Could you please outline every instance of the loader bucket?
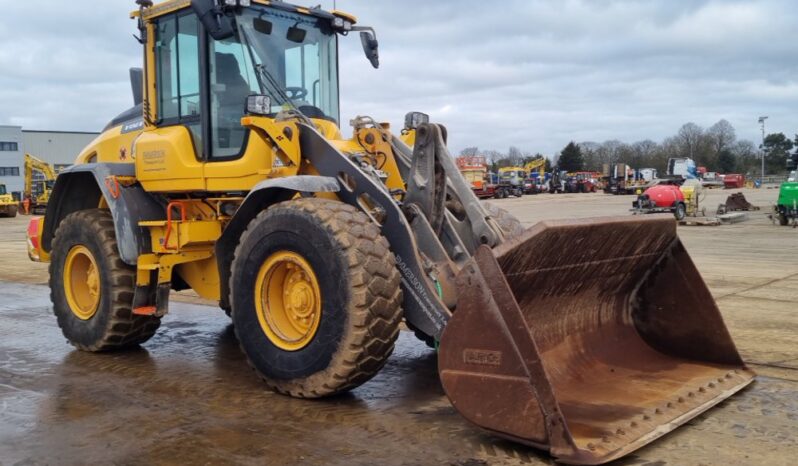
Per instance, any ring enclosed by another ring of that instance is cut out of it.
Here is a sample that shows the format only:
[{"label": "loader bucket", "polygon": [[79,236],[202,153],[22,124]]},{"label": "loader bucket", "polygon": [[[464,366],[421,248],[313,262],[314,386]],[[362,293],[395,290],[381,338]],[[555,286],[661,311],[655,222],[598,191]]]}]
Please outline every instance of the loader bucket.
[{"label": "loader bucket", "polygon": [[598,464],[613,460],[639,448],[670,431],[735,393],[753,380],[755,374],[743,364],[710,293],[678,237],[673,219],[631,217],[540,223],[517,238],[492,250],[482,245],[457,277],[458,305],[441,338],[439,369],[444,390],[456,409],[470,421],[498,435],[550,451],[559,461],[574,464]]}]

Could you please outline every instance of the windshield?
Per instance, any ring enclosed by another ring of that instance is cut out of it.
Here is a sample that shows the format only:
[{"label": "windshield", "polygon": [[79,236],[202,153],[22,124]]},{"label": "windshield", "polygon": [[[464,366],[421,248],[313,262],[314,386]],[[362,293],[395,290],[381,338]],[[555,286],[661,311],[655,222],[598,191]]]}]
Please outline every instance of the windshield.
[{"label": "windshield", "polygon": [[[328,21],[301,15],[269,9],[250,8],[245,10],[239,18],[239,27],[243,32],[241,41],[248,45],[247,67],[254,72],[261,93],[271,96],[273,114],[286,109],[287,99],[308,117],[328,119],[337,122],[338,118],[337,38]],[[256,73],[258,68],[262,69],[262,73]]]}]

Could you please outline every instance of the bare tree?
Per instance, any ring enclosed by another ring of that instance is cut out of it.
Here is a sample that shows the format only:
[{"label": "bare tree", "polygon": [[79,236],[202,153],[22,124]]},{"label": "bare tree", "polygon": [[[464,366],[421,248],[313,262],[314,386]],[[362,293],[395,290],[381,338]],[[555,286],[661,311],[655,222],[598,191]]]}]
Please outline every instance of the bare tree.
[{"label": "bare tree", "polygon": [[475,146],[471,147],[467,147],[461,150],[460,152],[460,156],[475,156],[479,155],[479,148]]},{"label": "bare tree", "polygon": [[724,149],[730,149],[736,140],[736,133],[734,128],[726,119],[721,119],[707,130],[706,134],[708,135],[713,151],[716,155],[720,154]]},{"label": "bare tree", "polygon": [[655,158],[659,145],[653,141],[648,139],[636,142],[631,145],[631,156],[629,165],[630,165],[636,168],[654,168],[655,162]]},{"label": "bare tree", "polygon": [[760,168],[759,156],[757,146],[752,142],[748,140],[739,140],[731,147],[731,151],[735,156],[737,163],[736,165],[738,170],[746,174],[758,173]]},{"label": "bare tree", "polygon": [[483,153],[490,167],[490,169],[495,171],[499,166],[501,161],[506,158],[505,154],[495,150],[484,150]]},{"label": "bare tree", "polygon": [[514,146],[510,146],[508,151],[507,158],[510,166],[517,166],[521,164],[523,160],[524,156],[521,150]]}]

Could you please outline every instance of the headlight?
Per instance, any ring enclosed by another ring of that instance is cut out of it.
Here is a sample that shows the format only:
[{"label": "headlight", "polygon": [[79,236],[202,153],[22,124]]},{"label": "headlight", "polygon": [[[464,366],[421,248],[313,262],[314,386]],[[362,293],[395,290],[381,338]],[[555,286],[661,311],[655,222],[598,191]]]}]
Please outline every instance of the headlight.
[{"label": "headlight", "polygon": [[247,99],[247,114],[260,115],[262,116],[271,114],[271,98],[267,95],[250,95]]},{"label": "headlight", "polygon": [[249,7],[251,4],[251,0],[224,0],[224,4],[228,6],[234,6]]}]

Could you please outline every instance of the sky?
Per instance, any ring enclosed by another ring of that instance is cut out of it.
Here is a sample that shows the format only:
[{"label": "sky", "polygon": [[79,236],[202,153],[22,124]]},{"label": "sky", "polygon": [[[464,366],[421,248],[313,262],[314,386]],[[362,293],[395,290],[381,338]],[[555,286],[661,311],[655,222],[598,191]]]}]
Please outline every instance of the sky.
[{"label": "sky", "polygon": [[[760,142],[759,115],[768,115],[766,132],[798,133],[798,9],[790,0],[734,1],[509,0],[489,2],[468,0],[404,1],[337,0],[337,8],[357,15],[360,24],[375,27],[380,44],[381,68],[375,71],[364,57],[358,35],[340,38],[341,117],[348,135],[348,121],[356,115],[368,115],[399,128],[407,111],[422,111],[447,127],[452,153],[468,146],[504,150],[513,145],[528,153],[554,154],[570,141],[601,141],[613,139],[629,142],[645,139],[659,141],[674,134],[682,124],[691,121],[705,128],[724,118],[735,127],[738,137]],[[133,105],[127,69],[141,64],[141,48],[131,35],[137,30],[127,14],[135,7],[133,0],[0,0],[0,124],[20,125],[28,129],[99,131],[115,115]],[[326,8],[333,8],[333,0],[314,0]]]}]

